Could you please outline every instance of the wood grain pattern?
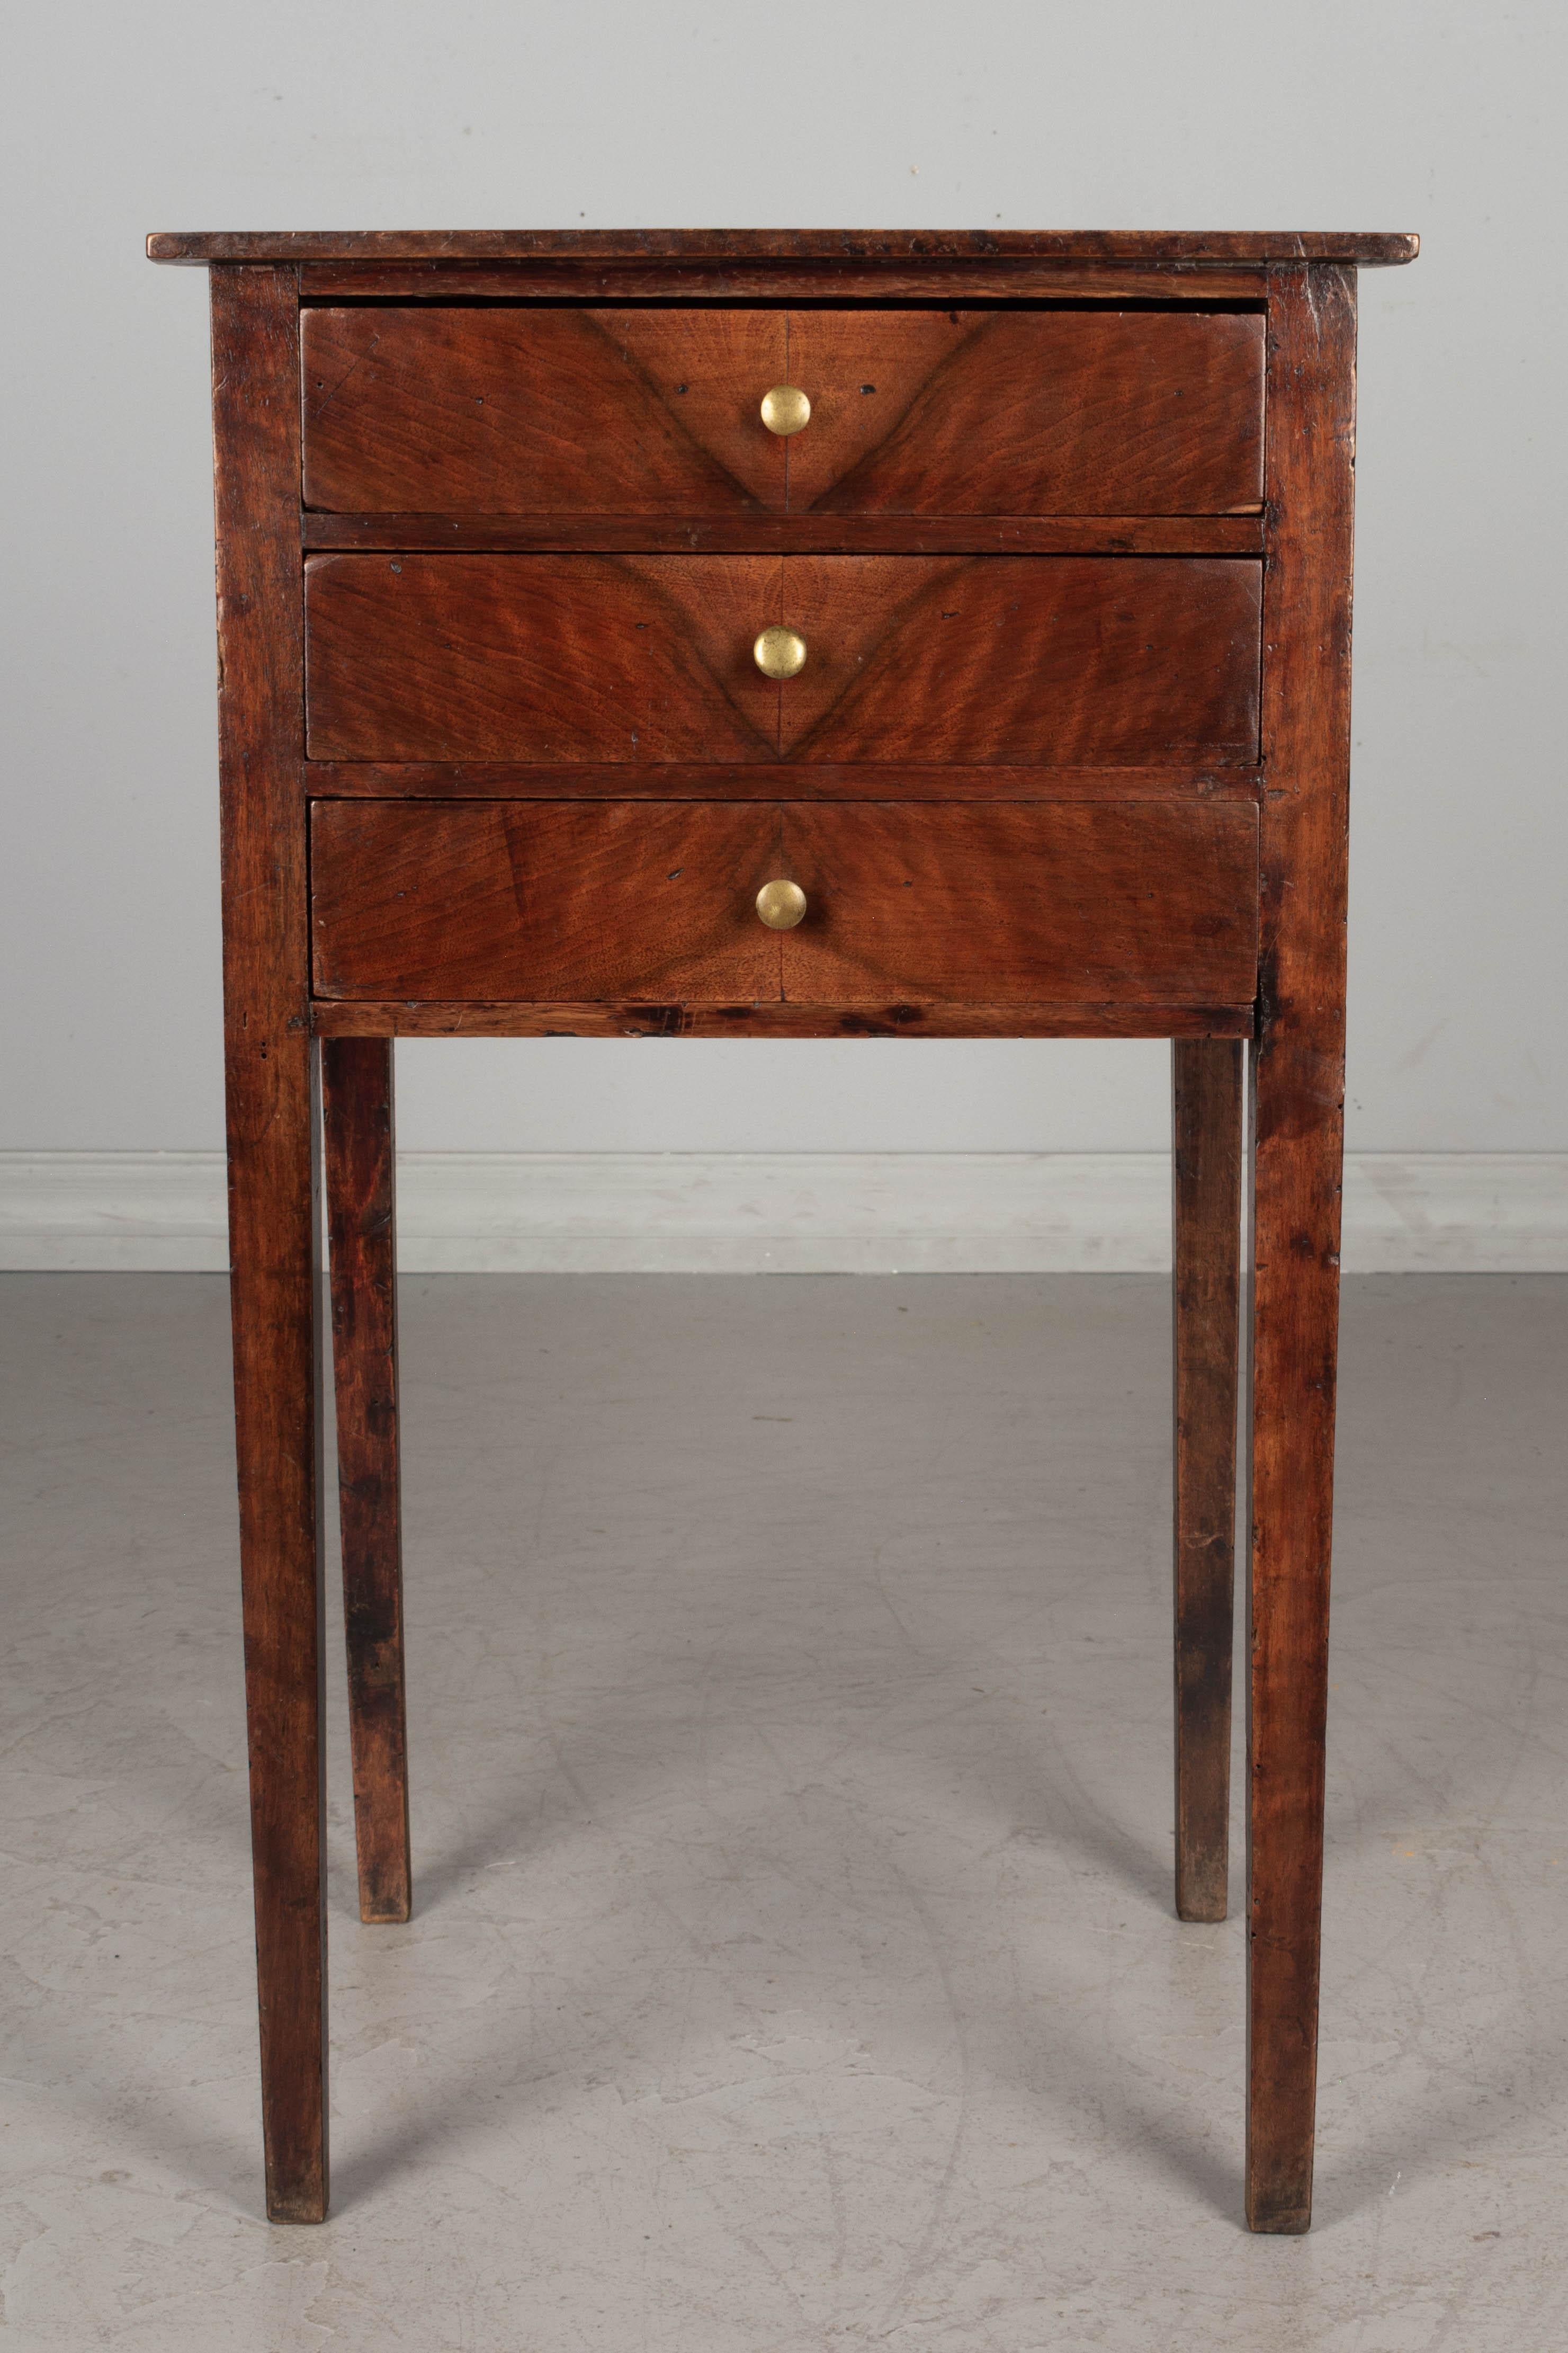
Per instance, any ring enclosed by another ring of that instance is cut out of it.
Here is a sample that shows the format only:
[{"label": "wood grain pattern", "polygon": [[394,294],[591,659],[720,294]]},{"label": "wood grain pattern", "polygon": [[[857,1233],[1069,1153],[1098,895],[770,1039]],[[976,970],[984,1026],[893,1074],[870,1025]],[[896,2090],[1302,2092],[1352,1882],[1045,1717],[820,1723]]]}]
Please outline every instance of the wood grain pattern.
[{"label": "wood grain pattern", "polygon": [[1022,1005],[920,1004],[791,1005],[780,1003],[702,1006],[685,1003],[426,1002],[322,999],[313,1006],[314,1027],[319,1036],[701,1038],[797,1038],[847,1037],[973,1039],[993,1038],[1248,1038],[1253,1030],[1254,1006],[1167,1006],[1151,1003]]},{"label": "wood grain pattern", "polygon": [[810,425],[786,443],[788,505],[792,511],[917,515],[992,514],[1188,515],[1256,506],[1261,496],[1263,320],[1257,312],[1181,314],[1106,311],[865,311],[825,309],[788,312],[787,375],[813,401]]},{"label": "wood grain pattern", "polygon": [[212,274],[226,1082],[237,1443],[268,2215],[279,2221],[322,2221],[328,2200],[321,1588],[319,1545],[320,1357],[315,1316],[318,1226],[313,1150],[305,811],[300,788],[302,702],[296,511],[299,476],[298,307],[290,269],[216,268]]},{"label": "wood grain pattern", "polygon": [[[303,315],[305,498],[312,508],[502,514],[743,512],[757,507],[865,514],[1193,514],[1255,507],[1261,498],[1262,321],[1258,312],[1176,314],[1129,311],[533,308],[308,309]],[[781,379],[799,384],[813,402],[807,428],[789,440],[769,434],[758,413],[762,393]]]},{"label": "wood grain pattern", "polygon": [[1097,558],[868,558],[802,556],[784,559],[782,616],[812,649],[805,670],[780,691],[779,749],[795,761],[1128,765],[1257,759],[1260,567],[1246,562]]},{"label": "wood grain pattern", "polygon": [[803,230],[555,230],[153,232],[146,244],[153,260],[284,262],[347,259],[408,259],[438,262],[571,257],[602,260],[818,260],[829,263],[952,260],[988,264],[1010,259],[1105,261],[1215,263],[1327,260],[1370,265],[1414,259],[1419,242],[1412,234],[1284,231],[1245,232],[843,229]]},{"label": "wood grain pattern", "polygon": [[[1251,764],[1257,759],[1260,576],[1256,564],[1221,559],[405,555],[313,555],[306,567],[310,757],[319,760],[741,762],[778,760],[1034,765]],[[805,670],[781,687],[760,676],[750,651],[756,630],[774,620],[802,631],[811,650]]]},{"label": "wood grain pattern", "polygon": [[683,514],[670,517],[577,513],[501,516],[305,512],[301,518],[301,542],[306,550],[490,550],[523,553],[826,554],[1262,555],[1264,533],[1260,505],[1257,512],[1208,516],[945,516],[795,514],[751,510],[728,515]]},{"label": "wood grain pattern", "polygon": [[864,1001],[881,996],[986,1002],[1157,1000],[1187,1004],[1240,1002],[1254,989],[1257,965],[1257,818],[1251,808],[1149,805],[1132,810],[1109,805],[953,807],[784,806],[782,873],[800,883],[809,901],[805,921],[783,937],[783,993],[791,1003]]},{"label": "wood grain pattern", "polygon": [[404,1649],[398,1411],[393,1053],[389,1040],[328,1039],[321,1047],[324,1159],[328,1206],[342,1574],[360,1913],[365,1922],[406,1922],[412,1910]]},{"label": "wood grain pattern", "polygon": [[727,766],[674,763],[653,765],[608,763],[558,766],[511,762],[308,763],[305,789],[314,798],[576,798],[730,801],[743,799],[820,798],[833,800],[1179,800],[1257,802],[1263,773],[1260,768],[1218,766],[970,766],[928,763],[759,763]]},{"label": "wood grain pattern", "polygon": [[[785,997],[791,1003],[1133,1001],[1238,1004],[1254,990],[1257,939],[1257,815],[1250,807],[1161,805],[951,808],[718,806],[360,803],[314,803],[311,839],[317,996],[451,999],[671,997],[689,1003]],[[805,923],[789,934],[769,934],[753,913],[756,889],[776,874],[799,881],[811,902]]]},{"label": "wood grain pattern", "polygon": [[759,400],[786,373],[786,315],[766,309],[532,308],[515,309],[308,309],[303,312],[304,495],[310,507],[527,513],[542,510],[665,514],[750,510],[786,504],[787,444],[762,425]]},{"label": "wood grain pattern", "polygon": [[301,285],[307,299],[407,301],[493,300],[605,303],[684,301],[769,302],[911,301],[951,306],[972,301],[1147,301],[1198,307],[1264,300],[1264,263],[1107,262],[1006,258],[979,262],[954,260],[600,260],[572,257],[502,261],[342,261],[300,264]]},{"label": "wood grain pattern", "polygon": [[1251,1388],[1247,2220],[1256,2231],[1302,2232],[1310,2225],[1315,2099],[1342,1134],[1354,406],[1354,276],[1336,267],[1280,269],[1270,278],[1268,485],[1271,546],[1267,582],[1264,740],[1269,776],[1259,837],[1264,920],[1259,1032],[1253,1062],[1253,1222]]},{"label": "wood grain pattern", "polygon": [[1173,1048],[1173,1220],[1175,1756],[1175,1905],[1183,1920],[1217,1922],[1226,1918],[1227,1904],[1242,1161],[1242,1060],[1239,1041],[1179,1040]]},{"label": "wood grain pattern", "polygon": [[305,566],[310,752],[312,758],[746,761],[777,756],[779,688],[757,670],[751,650],[758,630],[782,617],[783,563],[780,558],[451,555],[312,556]]},{"label": "wood grain pattern", "polygon": [[780,996],[778,938],[754,914],[755,892],[779,871],[778,814],[766,805],[684,807],[481,803],[437,806],[315,802],[310,827],[317,995],[442,998],[616,998],[645,991],[697,1002]]}]

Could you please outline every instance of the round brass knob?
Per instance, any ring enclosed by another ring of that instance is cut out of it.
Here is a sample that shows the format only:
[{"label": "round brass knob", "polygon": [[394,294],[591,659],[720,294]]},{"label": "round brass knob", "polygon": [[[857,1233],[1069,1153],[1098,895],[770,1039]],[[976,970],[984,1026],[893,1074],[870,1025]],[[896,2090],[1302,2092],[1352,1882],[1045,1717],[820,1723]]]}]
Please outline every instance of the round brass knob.
[{"label": "round brass knob", "polygon": [[780,384],[770,389],[763,397],[760,406],[761,419],[769,431],[779,437],[788,437],[799,432],[808,424],[811,415],[811,403],[805,393],[789,384]]},{"label": "round brass knob", "polygon": [[763,629],[755,639],[752,650],[756,665],[764,675],[774,680],[787,680],[796,675],[804,667],[807,655],[805,641],[795,632],[782,626],[772,626]]},{"label": "round brass knob", "polygon": [[760,890],[755,902],[757,913],[763,923],[770,928],[782,931],[795,927],[803,919],[808,907],[805,894],[795,882],[781,879],[769,881]]}]

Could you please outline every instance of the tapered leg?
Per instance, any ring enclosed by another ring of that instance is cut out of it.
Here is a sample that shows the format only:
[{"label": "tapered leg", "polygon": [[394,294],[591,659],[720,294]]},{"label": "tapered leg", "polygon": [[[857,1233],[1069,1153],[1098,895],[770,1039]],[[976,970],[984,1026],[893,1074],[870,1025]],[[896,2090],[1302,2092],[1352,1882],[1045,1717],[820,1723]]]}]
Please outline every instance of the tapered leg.
[{"label": "tapered leg", "polygon": [[1242,1135],[1242,1044],[1215,1038],[1173,1042],[1174,1442],[1175,1904],[1184,1921],[1223,1921],[1227,1899]]},{"label": "tapered leg", "polygon": [[274,2221],[320,2221],[327,2210],[324,1763],[322,1731],[322,1587],[320,1573],[320,1351],[315,1325],[317,1201],[313,1167],[309,1041],[268,1077],[280,1082],[265,1134],[242,1134],[233,1116],[245,1077],[231,1069],[229,1184],[236,1420],[267,2207]]},{"label": "tapered leg", "polygon": [[1247,2221],[1254,2231],[1302,2232],[1310,2224],[1313,2158],[1321,1928],[1341,1161],[1337,1118],[1320,1134],[1280,1134],[1280,1083],[1289,1087],[1292,1055],[1277,1051],[1255,1057],[1255,1256],[1252,1275],[1248,1792],[1249,1851]]},{"label": "tapered leg", "polygon": [[343,1584],[360,1909],[365,1922],[402,1922],[410,1917],[411,1892],[403,1623],[397,1396],[393,1050],[390,1039],[344,1038],[323,1040],[321,1051]]},{"label": "tapered leg", "polygon": [[1300,2232],[1310,2226],[1313,2168],[1342,1134],[1355,301],[1353,273],[1332,265],[1287,265],[1268,272],[1268,554],[1264,580],[1263,745],[1268,784],[1258,810],[1262,926],[1258,1032],[1253,1052],[1249,1499],[1248,1947],[1247,2221],[1254,2231]]},{"label": "tapered leg", "polygon": [[310,1038],[298,505],[300,470],[298,284],[294,269],[218,266],[212,276],[226,1073],[236,1416],[267,2208],[277,2221],[321,2221],[328,2202],[321,1602],[319,1531],[320,1351],[317,1330],[318,1217],[313,1136],[314,1048]]}]

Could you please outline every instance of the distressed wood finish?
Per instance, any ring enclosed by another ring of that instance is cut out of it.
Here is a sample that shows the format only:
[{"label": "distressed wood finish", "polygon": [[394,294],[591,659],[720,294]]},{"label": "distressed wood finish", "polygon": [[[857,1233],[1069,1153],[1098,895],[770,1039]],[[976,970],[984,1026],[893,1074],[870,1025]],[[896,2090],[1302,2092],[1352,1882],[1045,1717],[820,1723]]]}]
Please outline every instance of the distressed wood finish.
[{"label": "distressed wood finish", "polygon": [[1270,277],[1268,482],[1271,541],[1267,586],[1264,744],[1269,774],[1259,838],[1264,919],[1259,1028],[1252,1069],[1253,1204],[1250,1497],[1247,2220],[1255,2231],[1301,2232],[1310,2224],[1314,2130],[1342,1134],[1354,408],[1354,275],[1334,266],[1281,268]]},{"label": "distressed wood finish", "polygon": [[297,296],[291,270],[216,268],[212,281],[225,1029],[233,1342],[267,2205],[276,2221],[321,2221],[328,2202],[321,1591],[319,1535],[320,1357],[315,1320],[318,1225],[313,1153],[306,843],[301,792],[302,670],[296,528],[299,458]]},{"label": "distressed wood finish", "polygon": [[[306,567],[311,759],[398,761],[805,761],[1111,765],[1257,760],[1260,567],[1229,559],[567,556],[313,555]],[[751,655],[755,633],[774,621],[800,630],[810,650],[805,670],[781,685],[761,676]]]},{"label": "distressed wood finish", "polygon": [[1257,802],[1263,778],[1260,768],[1215,766],[1108,767],[964,765],[921,764],[759,763],[727,767],[674,763],[653,766],[610,763],[557,766],[515,763],[360,762],[310,762],[306,770],[306,790],[314,797],[452,799],[554,798],[726,801],[805,798],[834,800],[1143,801]]},{"label": "distressed wood finish", "polygon": [[[689,1004],[783,998],[793,1004],[958,1001],[1240,1003],[1254,989],[1257,965],[1257,817],[1251,807],[1096,805],[946,808],[533,804],[314,803],[311,834],[316,987],[319,997],[622,999],[639,980]],[[809,899],[805,921],[787,934],[770,933],[754,913],[755,892],[775,875],[798,881]]]},{"label": "distressed wood finish", "polygon": [[[777,509],[863,515],[1194,515],[1257,507],[1261,499],[1262,323],[1260,313],[910,310],[578,309],[521,306],[503,309],[312,309],[303,314],[305,498],[313,508],[531,515],[545,511],[666,515]],[[813,403],[809,426],[789,439],[770,434],[758,413],[762,394],[781,379],[798,384]]]},{"label": "distressed wood finish", "polygon": [[410,1917],[411,1888],[403,1614],[398,1408],[393,1052],[387,1039],[327,1039],[321,1046],[324,1155],[327,1187],[344,1611],[360,1912],[365,1922],[402,1922]]},{"label": "distressed wood finish", "polygon": [[1175,1758],[1175,1903],[1179,1918],[1215,1923],[1226,1918],[1227,1901],[1242,1161],[1242,1047],[1237,1040],[1179,1040],[1173,1045],[1173,1218]]},{"label": "distressed wood finish", "polygon": [[424,998],[621,998],[641,987],[693,1003],[779,997],[779,935],[762,924],[753,909],[757,890],[779,871],[779,816],[772,807],[476,803],[439,806],[355,802],[313,804],[311,828],[313,926],[317,996]]},{"label": "distressed wood finish", "polygon": [[908,1003],[851,1005],[761,1003],[708,1006],[679,1003],[437,1002],[318,999],[312,1019],[319,1036],[713,1038],[878,1037],[912,1039],[1249,1038],[1254,1025],[1253,1004],[1187,1007],[1152,1003],[1006,1005]]},{"label": "distressed wood finish", "polygon": [[1409,233],[1269,231],[986,230],[714,230],[682,229],[585,230],[156,232],[147,237],[148,257],[166,263],[418,261],[426,265],[564,259],[586,261],[683,262],[724,267],[763,261],[879,266],[956,262],[990,268],[1008,260],[1199,267],[1325,260],[1366,266],[1401,264],[1415,258],[1419,239]]},{"label": "distressed wood finish", "polygon": [[1240,1002],[1254,988],[1257,967],[1257,818],[1252,808],[1107,805],[910,808],[898,804],[854,807],[785,806],[783,815],[783,873],[805,889],[809,909],[799,927],[783,934],[783,994],[791,1003],[864,1001],[887,994],[918,1001],[1044,1002],[1055,998],[1200,1004]]},{"label": "distressed wood finish", "polygon": [[1212,516],[975,516],[919,517],[759,512],[671,516],[557,513],[498,517],[396,512],[349,513],[306,512],[301,518],[301,542],[306,550],[457,550],[530,553],[821,554],[1262,555],[1265,532],[1259,512]]}]

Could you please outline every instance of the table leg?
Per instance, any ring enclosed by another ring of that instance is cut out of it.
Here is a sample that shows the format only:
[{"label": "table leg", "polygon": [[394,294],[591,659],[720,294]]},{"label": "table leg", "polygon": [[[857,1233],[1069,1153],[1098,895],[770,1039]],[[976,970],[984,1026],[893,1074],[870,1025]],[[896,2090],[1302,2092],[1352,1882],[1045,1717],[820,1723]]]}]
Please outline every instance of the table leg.
[{"label": "table leg", "polygon": [[1175,1902],[1179,1918],[1204,1923],[1225,1919],[1227,1901],[1242,1135],[1242,1045],[1232,1039],[1198,1039],[1173,1043],[1174,1436]]},{"label": "table leg", "polygon": [[1284,264],[1268,271],[1265,640],[1261,739],[1268,781],[1259,804],[1260,965],[1251,1085],[1252,1156],[1249,1529],[1247,2222],[1255,2232],[1301,2232],[1310,2221],[1316,2084],[1328,1630],[1344,1084],[1352,524],[1354,432],[1355,273],[1336,265]]},{"label": "table leg", "polygon": [[1304,2232],[1310,2220],[1315,2119],[1342,1150],[1338,1104],[1328,1105],[1315,1128],[1297,1121],[1315,1057],[1279,1039],[1254,1053],[1254,1261],[1252,1265],[1248,1788],[1248,2031],[1247,2222],[1254,2231]]},{"label": "table leg", "polygon": [[319,1535],[321,1359],[316,1324],[318,1201],[313,1153],[311,1044],[305,1037],[265,1041],[258,1052],[243,1035],[231,1041],[228,1079],[231,1286],[243,1609],[267,2207],[274,2221],[321,2221],[328,2208],[326,1947],[321,1589]]},{"label": "table leg", "polygon": [[402,1589],[395,1261],[393,1046],[387,1039],[340,1038],[322,1041],[324,1153],[327,1182],[343,1586],[360,1911],[365,1922],[402,1922],[410,1917],[411,1894]]},{"label": "table leg", "polygon": [[321,1353],[317,1331],[318,1223],[314,1143],[315,1050],[310,1031],[309,904],[303,754],[303,655],[299,543],[300,421],[299,286],[296,269],[220,265],[211,271],[219,660],[218,702],[224,928],[225,1046],[237,1462],[268,2214],[276,2221],[321,2221],[328,2205],[325,1900],[320,1530]]}]

